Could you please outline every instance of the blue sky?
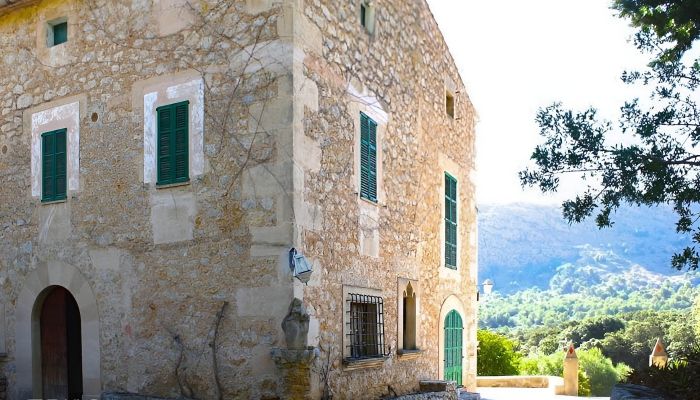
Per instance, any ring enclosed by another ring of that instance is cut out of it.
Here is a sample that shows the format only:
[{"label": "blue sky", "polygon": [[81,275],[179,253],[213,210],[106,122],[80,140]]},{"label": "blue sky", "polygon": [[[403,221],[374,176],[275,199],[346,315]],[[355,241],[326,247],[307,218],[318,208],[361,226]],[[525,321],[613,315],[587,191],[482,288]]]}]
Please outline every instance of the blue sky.
[{"label": "blue sky", "polygon": [[626,69],[642,68],[647,59],[629,42],[634,31],[625,20],[619,19],[609,7],[611,0],[512,0],[490,1],[454,0],[428,0],[462,75],[467,91],[479,114],[477,129],[477,196],[480,203],[496,203],[520,201],[546,203],[559,201],[562,197],[575,192],[578,184],[575,180],[564,185],[560,195],[546,197],[534,190],[524,192],[519,185],[517,172],[528,165],[531,152],[540,140],[534,119],[538,108],[560,101],[572,108],[597,107],[603,116],[613,120],[624,101],[643,94],[622,83],[619,76]]}]

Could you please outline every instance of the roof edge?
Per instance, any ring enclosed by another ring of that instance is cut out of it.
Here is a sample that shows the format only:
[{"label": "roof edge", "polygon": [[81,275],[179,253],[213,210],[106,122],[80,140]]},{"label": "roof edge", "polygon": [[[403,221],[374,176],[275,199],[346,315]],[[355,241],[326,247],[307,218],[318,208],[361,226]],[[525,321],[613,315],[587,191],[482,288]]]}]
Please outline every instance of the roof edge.
[{"label": "roof edge", "polygon": [[39,2],[41,0],[0,0],[0,16],[5,15],[15,10],[32,5]]}]

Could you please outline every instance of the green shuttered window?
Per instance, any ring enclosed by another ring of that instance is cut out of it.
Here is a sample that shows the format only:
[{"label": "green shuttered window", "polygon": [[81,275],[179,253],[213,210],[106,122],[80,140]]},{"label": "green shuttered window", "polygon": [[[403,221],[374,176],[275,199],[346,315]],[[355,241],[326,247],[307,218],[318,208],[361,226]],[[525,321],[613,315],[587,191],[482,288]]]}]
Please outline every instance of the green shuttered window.
[{"label": "green shuttered window", "polygon": [[157,108],[157,185],[165,185],[189,181],[189,141],[188,137],[189,117],[189,101],[164,106]]},{"label": "green shuttered window", "polygon": [[377,123],[362,112],[360,115],[361,133],[361,159],[360,196],[365,199],[369,200],[373,202],[377,202]]},{"label": "green shuttered window", "polygon": [[48,202],[66,200],[67,172],[66,141],[67,132],[66,128],[48,132],[42,134],[42,202]]},{"label": "green shuttered window", "polygon": [[445,266],[449,268],[456,269],[457,267],[457,183],[456,179],[446,173],[445,176]]}]

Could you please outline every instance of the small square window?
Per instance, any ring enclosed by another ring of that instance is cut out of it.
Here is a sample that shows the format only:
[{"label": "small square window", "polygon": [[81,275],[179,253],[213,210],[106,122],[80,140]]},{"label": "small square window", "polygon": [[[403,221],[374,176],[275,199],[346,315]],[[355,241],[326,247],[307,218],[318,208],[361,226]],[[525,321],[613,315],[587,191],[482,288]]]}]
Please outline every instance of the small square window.
[{"label": "small square window", "polygon": [[446,101],[445,99],[446,113],[452,118],[454,118],[455,114],[455,107],[454,94],[449,91],[446,91]]},{"label": "small square window", "polygon": [[48,35],[48,47],[56,46],[68,42],[68,25],[67,21],[64,17],[63,19],[56,20],[48,23],[48,27],[47,31]]}]

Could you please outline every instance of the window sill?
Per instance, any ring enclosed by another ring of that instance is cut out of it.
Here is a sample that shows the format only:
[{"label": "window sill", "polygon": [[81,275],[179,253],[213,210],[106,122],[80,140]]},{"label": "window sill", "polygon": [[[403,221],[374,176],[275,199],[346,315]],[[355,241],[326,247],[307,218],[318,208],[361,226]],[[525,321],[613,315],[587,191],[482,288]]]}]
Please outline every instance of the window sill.
[{"label": "window sill", "polygon": [[344,370],[348,371],[353,370],[368,368],[375,368],[384,366],[384,361],[389,357],[382,356],[375,358],[361,359],[357,360],[353,359],[343,359]]},{"label": "window sill", "polygon": [[41,200],[41,204],[44,205],[51,205],[55,204],[66,203],[67,202],[67,198],[63,198],[65,199],[51,200]]},{"label": "window sill", "polygon": [[365,203],[376,207],[380,207],[381,206],[379,201],[377,200],[372,200],[358,195],[358,197],[361,201]]},{"label": "window sill", "polygon": [[165,189],[182,186],[190,185],[191,182],[192,181],[188,180],[183,182],[178,182],[166,184],[156,184],[156,189]]},{"label": "window sill", "polygon": [[418,349],[399,349],[397,353],[398,353],[399,359],[404,360],[411,360],[419,358],[423,351],[424,350]]}]

